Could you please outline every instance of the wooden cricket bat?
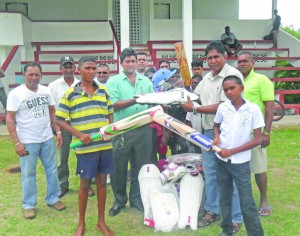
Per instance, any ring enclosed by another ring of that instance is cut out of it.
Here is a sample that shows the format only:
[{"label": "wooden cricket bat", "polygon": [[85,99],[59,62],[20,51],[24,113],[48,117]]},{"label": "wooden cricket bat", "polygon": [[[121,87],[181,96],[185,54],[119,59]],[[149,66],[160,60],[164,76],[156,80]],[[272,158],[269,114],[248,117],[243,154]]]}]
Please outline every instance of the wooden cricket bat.
[{"label": "wooden cricket bat", "polygon": [[[114,137],[134,129],[140,127],[153,121],[153,117],[151,116],[151,112],[152,113],[159,110],[159,111],[163,111],[162,107],[158,105],[158,106],[153,107],[126,118],[123,119],[109,125],[102,127],[99,132],[90,137],[94,140],[98,139],[103,140],[109,140]],[[70,144],[70,148],[74,149],[75,148],[80,146],[83,144],[81,141],[77,141]]]},{"label": "wooden cricket bat", "polygon": [[217,152],[218,152],[222,150],[216,146],[212,146],[212,140],[194,129],[178,120],[167,114],[162,111],[156,111],[153,115],[153,121],[165,127],[171,131],[181,136],[191,142],[207,151],[211,150]]},{"label": "wooden cricket bat", "polygon": [[182,78],[184,82],[184,86],[188,88],[191,84],[191,77],[187,60],[185,51],[184,46],[182,42],[178,42],[174,44],[176,55],[178,62],[181,75]]}]

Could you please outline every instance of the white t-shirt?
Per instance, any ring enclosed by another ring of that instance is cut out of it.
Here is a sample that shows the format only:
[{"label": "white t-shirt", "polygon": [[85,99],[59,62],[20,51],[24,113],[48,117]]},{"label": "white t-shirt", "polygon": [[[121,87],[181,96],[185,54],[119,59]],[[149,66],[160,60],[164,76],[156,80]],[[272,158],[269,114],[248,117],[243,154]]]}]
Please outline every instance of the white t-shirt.
[{"label": "white t-shirt", "polygon": [[[241,106],[237,112],[229,99],[219,105],[214,121],[216,123],[221,123],[220,128],[220,138],[221,142],[219,146],[221,148],[231,149],[243,145],[251,140],[251,134],[253,129],[264,127],[265,123],[260,109],[257,105],[248,101],[244,99],[246,103]],[[251,150],[247,150],[233,155],[230,158],[232,163],[243,163],[251,160]],[[220,160],[227,162],[229,158],[222,158],[216,153],[216,154]]]},{"label": "white t-shirt", "polygon": [[56,110],[60,102],[60,100],[65,94],[67,90],[75,85],[80,81],[74,77],[74,81],[72,85],[69,87],[69,86],[65,81],[63,77],[60,78],[50,83],[48,86],[50,89],[52,97],[53,96],[55,103]]},{"label": "white t-shirt", "polygon": [[50,139],[53,135],[51,125],[49,110],[49,106],[54,106],[54,101],[50,93],[50,89],[42,85],[38,85],[38,90],[35,92],[28,90],[24,83],[11,91],[8,95],[7,104],[7,110],[10,111],[16,112],[16,130],[21,143],[41,143]]},{"label": "white t-shirt", "polygon": [[[193,128],[199,132],[203,133],[202,132],[202,128],[201,119],[202,114],[200,113],[196,113],[198,114],[194,115],[193,112],[187,112],[186,119],[187,120],[191,122]],[[193,102],[193,103],[195,107],[199,107],[200,106],[197,102]]]},{"label": "white t-shirt", "polygon": [[97,78],[94,78],[94,82],[95,81],[97,85],[101,85],[106,86],[106,83],[104,83],[100,82]]}]

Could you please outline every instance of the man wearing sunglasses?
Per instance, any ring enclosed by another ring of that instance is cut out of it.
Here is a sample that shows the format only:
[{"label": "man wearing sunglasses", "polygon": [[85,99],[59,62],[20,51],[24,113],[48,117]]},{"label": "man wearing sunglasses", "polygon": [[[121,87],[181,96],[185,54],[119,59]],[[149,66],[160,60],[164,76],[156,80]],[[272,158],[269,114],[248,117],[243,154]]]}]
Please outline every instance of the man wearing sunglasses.
[{"label": "man wearing sunglasses", "polygon": [[95,80],[96,83],[99,84],[105,85],[110,75],[110,70],[108,65],[106,64],[99,64],[97,67],[97,74]]}]

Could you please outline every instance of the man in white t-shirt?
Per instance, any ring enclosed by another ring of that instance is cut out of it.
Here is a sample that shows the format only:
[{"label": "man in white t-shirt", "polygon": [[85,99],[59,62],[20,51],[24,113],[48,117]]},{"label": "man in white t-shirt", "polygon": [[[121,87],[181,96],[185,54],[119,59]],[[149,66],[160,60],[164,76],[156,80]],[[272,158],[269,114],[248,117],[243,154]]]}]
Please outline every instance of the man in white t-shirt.
[{"label": "man in white t-shirt", "polygon": [[[75,73],[76,67],[74,63],[74,59],[69,56],[65,56],[60,59],[60,66],[59,68],[63,75],[62,77],[52,82],[48,85],[55,102],[55,108],[57,109],[61,99],[65,94],[68,89],[73,86],[80,81],[74,77]],[[65,130],[61,130],[62,134],[63,140],[62,144],[59,150],[60,162],[57,168],[58,177],[60,185],[61,190],[60,197],[63,197],[69,190],[69,167],[68,162],[70,149],[69,145],[70,145],[72,139],[72,135]]]},{"label": "man in white t-shirt", "polygon": [[10,92],[8,96],[7,107],[7,119],[6,117],[7,128],[15,145],[15,151],[20,158],[21,171],[22,175],[22,205],[25,211],[24,214],[25,218],[32,219],[36,217],[37,192],[36,175],[36,167],[38,156],[46,172],[47,190],[45,200],[48,206],[60,211],[67,207],[59,200],[60,189],[57,175],[56,160],[56,149],[52,129],[52,125],[57,134],[57,147],[61,146],[62,140],[61,132],[58,126],[55,125],[55,114],[54,101],[48,88],[39,84],[40,83],[42,70],[40,64],[36,63],[25,64],[24,71],[25,83],[19,86]]}]

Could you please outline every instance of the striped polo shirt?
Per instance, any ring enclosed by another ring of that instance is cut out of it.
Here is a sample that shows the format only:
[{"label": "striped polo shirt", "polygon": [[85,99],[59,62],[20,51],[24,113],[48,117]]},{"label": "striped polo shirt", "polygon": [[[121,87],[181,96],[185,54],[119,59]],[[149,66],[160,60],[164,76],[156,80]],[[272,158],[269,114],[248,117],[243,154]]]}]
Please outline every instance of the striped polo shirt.
[{"label": "striped polo shirt", "polygon": [[[113,113],[113,109],[109,94],[107,89],[102,85],[97,85],[94,81],[94,85],[97,89],[92,97],[80,88],[81,82],[72,87],[67,90],[65,96],[61,98],[60,103],[57,109],[56,114],[56,119],[61,120],[70,117],[70,125],[74,128],[84,133],[94,135],[92,134],[98,133],[100,128],[109,124],[108,115]],[[95,152],[96,151],[111,149],[112,145],[111,141],[95,140],[94,142],[81,146],[75,149],[75,152],[78,154]],[[78,138],[73,136],[73,142],[80,140]]]}]

